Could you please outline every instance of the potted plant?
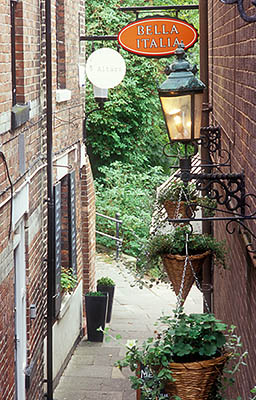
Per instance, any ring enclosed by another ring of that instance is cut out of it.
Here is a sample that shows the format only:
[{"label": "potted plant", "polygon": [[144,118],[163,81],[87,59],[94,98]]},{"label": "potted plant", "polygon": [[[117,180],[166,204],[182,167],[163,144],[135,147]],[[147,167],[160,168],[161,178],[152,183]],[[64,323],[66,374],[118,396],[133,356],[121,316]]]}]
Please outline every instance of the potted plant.
[{"label": "potted plant", "polygon": [[72,269],[62,267],[61,270],[61,289],[62,295],[66,294],[67,293],[71,294],[74,290],[77,285],[77,278],[73,273]]},{"label": "potted plant", "polygon": [[186,315],[181,307],[173,317],[167,316],[160,318],[163,328],[156,332],[155,337],[150,337],[140,345],[136,340],[128,341],[126,346],[127,350],[124,358],[115,364],[121,369],[128,366],[137,375],[131,375],[130,380],[133,388],[140,391],[143,399],[152,399],[162,400],[166,398],[180,400],[197,400],[222,399],[221,394],[225,388],[221,377],[225,362],[232,361],[227,369],[231,378],[225,377],[225,382],[233,381],[233,373],[237,371],[247,353],[239,354],[237,350],[241,346],[240,339],[235,335],[233,326],[227,330],[227,325],[216,319],[213,314],[192,314]]},{"label": "potted plant", "polygon": [[164,188],[160,191],[158,195],[158,200],[157,198],[159,204],[164,206],[165,209],[169,218],[173,219],[177,217],[176,213],[177,214],[181,214],[184,218],[190,218],[193,212],[193,208],[186,206],[197,198],[197,194],[195,183],[189,182],[186,187],[181,179],[173,179],[168,185],[168,186]]},{"label": "potted plant", "polygon": [[185,300],[194,281],[194,275],[190,265],[191,262],[195,274],[199,273],[201,269],[206,257],[210,254],[214,255],[215,263],[220,265],[226,268],[226,253],[224,241],[218,241],[210,235],[202,234],[191,234],[188,226],[178,226],[169,234],[154,235],[148,241],[143,253],[137,262],[136,268],[140,275],[146,275],[149,270],[154,266],[158,266],[160,271],[163,264],[164,268],[160,275],[160,279],[164,280],[165,276],[164,272],[166,272],[173,286],[176,295],[178,295],[180,290],[186,257],[186,240],[188,237],[187,246],[189,257],[185,278],[183,290],[183,299]]},{"label": "potted plant", "polygon": [[164,188],[159,192],[158,199],[158,204],[162,205],[165,209],[169,218],[174,220],[180,214],[184,218],[190,218],[196,210],[198,206],[202,207],[204,210],[204,215],[207,217],[213,216],[215,212],[217,201],[206,196],[199,196],[196,187],[195,183],[189,181],[186,186],[181,179],[174,179],[167,185],[169,186]]},{"label": "potted plant", "polygon": [[86,294],[85,297],[86,320],[87,324],[87,332],[88,340],[94,342],[102,342],[104,337],[103,332],[105,327],[106,319],[106,315],[108,299],[108,295],[99,291],[94,291],[96,292],[91,291]]},{"label": "potted plant", "polygon": [[113,302],[115,286],[115,283],[111,278],[107,277],[101,277],[101,278],[97,280],[97,291],[102,291],[100,292],[108,293],[108,300],[107,317],[106,322],[109,323],[111,319]]}]

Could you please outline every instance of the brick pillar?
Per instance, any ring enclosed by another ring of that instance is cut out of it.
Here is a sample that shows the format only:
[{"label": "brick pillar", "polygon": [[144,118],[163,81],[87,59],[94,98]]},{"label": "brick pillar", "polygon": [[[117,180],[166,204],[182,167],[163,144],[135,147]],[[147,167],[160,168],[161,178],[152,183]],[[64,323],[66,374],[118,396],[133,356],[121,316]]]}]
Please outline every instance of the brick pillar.
[{"label": "brick pillar", "polygon": [[90,163],[89,158],[87,155],[85,164],[81,170],[81,198],[82,240],[83,269],[83,295],[89,290],[95,289],[95,257],[96,253],[95,222],[95,195],[93,178]]}]

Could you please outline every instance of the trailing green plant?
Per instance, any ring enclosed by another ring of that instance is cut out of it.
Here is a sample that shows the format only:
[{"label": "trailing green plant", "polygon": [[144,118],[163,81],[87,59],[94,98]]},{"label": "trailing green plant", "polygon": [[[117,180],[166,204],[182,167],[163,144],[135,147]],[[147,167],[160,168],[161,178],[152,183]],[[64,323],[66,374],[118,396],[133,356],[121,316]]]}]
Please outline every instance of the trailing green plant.
[{"label": "trailing green plant", "polygon": [[100,297],[104,297],[106,295],[100,291],[90,291],[86,293],[86,296]]},{"label": "trailing green plant", "polygon": [[158,196],[158,200],[159,204],[165,204],[163,203],[167,200],[174,201],[191,201],[196,199],[197,197],[197,192],[195,183],[191,182],[189,182],[186,186],[181,179],[173,179],[172,181],[168,183],[168,186],[160,191]]},{"label": "trailing green plant", "polygon": [[72,293],[77,285],[77,278],[73,273],[72,269],[62,267],[61,270],[61,286],[62,292],[67,293]]},{"label": "trailing green plant", "polygon": [[[225,241],[218,241],[210,235],[206,234],[191,234],[190,230],[188,226],[178,226],[169,234],[157,234],[151,236],[142,250],[140,255],[137,260],[136,265],[136,272],[138,281],[143,285],[150,271],[155,267],[158,271],[158,280],[162,281],[166,281],[166,275],[162,265],[161,256],[167,254],[186,256],[186,239],[188,239],[187,246],[189,255],[201,254],[209,250],[213,256],[215,261],[215,264],[227,269],[226,258],[227,253],[225,245]],[[154,276],[149,278],[154,281]]]},{"label": "trailing green plant", "polygon": [[111,278],[107,277],[102,277],[97,280],[97,285],[108,286],[115,286],[115,283]]},{"label": "trailing green plant", "polygon": [[253,389],[252,388],[250,392],[253,394],[254,394],[254,396],[249,398],[251,399],[249,400],[256,400],[256,384]]},{"label": "trailing green plant", "polygon": [[[129,367],[132,372],[137,372],[135,376],[130,377],[131,384],[133,389],[140,389],[142,394],[145,398],[158,399],[160,400],[165,398],[162,394],[163,387],[167,381],[173,381],[172,372],[170,363],[187,363],[212,359],[223,355],[227,355],[228,361],[224,371],[224,375],[219,377],[218,384],[213,388],[214,396],[222,396],[227,387],[227,383],[234,383],[234,375],[239,369],[241,365],[245,365],[244,359],[248,353],[241,353],[241,345],[240,338],[235,335],[233,325],[229,330],[226,324],[215,318],[213,314],[192,314],[188,315],[183,312],[183,307],[175,311],[174,317],[166,316],[159,318],[159,326],[155,336],[149,338],[140,345],[137,340],[128,341],[126,345],[127,350],[124,358],[115,364],[120,368]],[[142,379],[138,374],[138,370],[142,367],[146,367],[147,373],[147,379]],[[218,399],[222,397],[210,397]]]},{"label": "trailing green plant", "polygon": [[[163,205],[167,201],[175,202],[182,201],[188,204],[203,207],[204,212],[204,216],[209,217],[214,215],[217,203],[216,200],[212,199],[207,196],[199,196],[196,186],[194,182],[188,182],[186,186],[183,181],[179,179],[174,179],[168,183],[168,186],[164,188],[159,192],[157,202],[158,200],[158,204]],[[196,208],[193,209],[196,210]]]},{"label": "trailing green plant", "polygon": [[207,196],[202,196],[204,197],[198,197],[196,201],[197,205],[203,208],[205,218],[206,217],[211,217],[215,215],[216,205],[217,207],[217,201],[214,199],[212,199]]}]

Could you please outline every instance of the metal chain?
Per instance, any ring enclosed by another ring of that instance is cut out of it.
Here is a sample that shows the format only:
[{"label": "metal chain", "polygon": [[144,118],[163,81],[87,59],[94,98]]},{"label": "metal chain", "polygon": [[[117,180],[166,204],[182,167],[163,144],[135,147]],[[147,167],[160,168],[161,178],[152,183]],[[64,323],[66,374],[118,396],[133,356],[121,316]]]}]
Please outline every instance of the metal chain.
[{"label": "metal chain", "polygon": [[177,297],[177,309],[180,309],[182,301],[182,297],[184,285],[185,278],[187,267],[188,262],[189,258],[187,256],[185,260],[184,267],[182,277],[181,284],[178,296]]},{"label": "metal chain", "polygon": [[[187,203],[191,203],[191,201],[188,196],[186,191],[182,188],[181,189],[181,190],[184,196],[185,200]],[[193,207],[192,209],[190,205],[189,208],[191,210],[192,216],[193,214]],[[186,210],[187,212],[187,209]]]},{"label": "metal chain", "polygon": [[184,285],[185,277],[187,268],[188,260],[189,262],[188,247],[188,233],[186,234],[186,238],[185,247],[186,255],[183,272],[182,277],[181,284],[179,292],[177,299],[177,309],[180,309],[182,300],[182,296]]},{"label": "metal chain", "polygon": [[181,188],[179,195],[178,202],[175,212],[174,217],[174,219],[178,219],[179,212],[180,208],[181,201],[183,189]]},{"label": "metal chain", "polygon": [[186,255],[183,272],[182,277],[181,284],[178,296],[177,297],[177,309],[180,309],[182,300],[182,295],[184,286],[185,276],[187,268],[188,262],[189,264],[191,269],[198,288],[203,295],[203,300],[208,313],[210,313],[210,309],[205,297],[201,286],[197,276],[193,267],[191,261],[189,257],[188,250],[188,243],[189,235],[190,234],[186,233],[186,237],[185,248]]}]

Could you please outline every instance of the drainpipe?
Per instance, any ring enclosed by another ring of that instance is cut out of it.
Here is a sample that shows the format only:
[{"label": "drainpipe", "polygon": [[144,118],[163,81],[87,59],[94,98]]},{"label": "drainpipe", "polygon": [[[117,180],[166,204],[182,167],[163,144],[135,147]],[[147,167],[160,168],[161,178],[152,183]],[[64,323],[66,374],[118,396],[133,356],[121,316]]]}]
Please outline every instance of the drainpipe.
[{"label": "drainpipe", "polygon": [[53,302],[54,290],[53,286],[54,278],[54,209],[53,182],[53,173],[52,138],[53,134],[52,123],[52,57],[51,34],[51,0],[45,0],[46,28],[46,93],[47,115],[47,193],[48,215],[48,224],[47,259],[47,400],[53,400],[53,333],[52,329],[53,321]]},{"label": "drainpipe", "polygon": [[[208,0],[199,0],[199,10],[200,32],[200,79],[205,83],[206,87],[204,93],[204,97],[203,101],[205,105],[204,107],[205,109],[202,116],[202,126],[206,127],[209,126],[209,83],[208,74],[209,70],[208,59]],[[203,292],[207,303],[209,307],[210,311],[212,311],[212,283],[211,264],[210,260],[204,264],[203,273]],[[201,150],[201,155],[202,159],[207,161],[207,165],[211,163],[210,155],[207,149],[202,147]],[[212,226],[211,222],[207,221],[203,221],[202,225],[203,233],[212,233]],[[206,172],[211,172],[211,168],[206,168]],[[204,303],[204,312],[207,312],[207,310]]]},{"label": "drainpipe", "polygon": [[16,32],[15,25],[15,10],[17,2],[13,0],[11,0],[10,6],[11,8],[11,61],[12,81],[12,106],[16,105],[16,60],[15,41]]}]

